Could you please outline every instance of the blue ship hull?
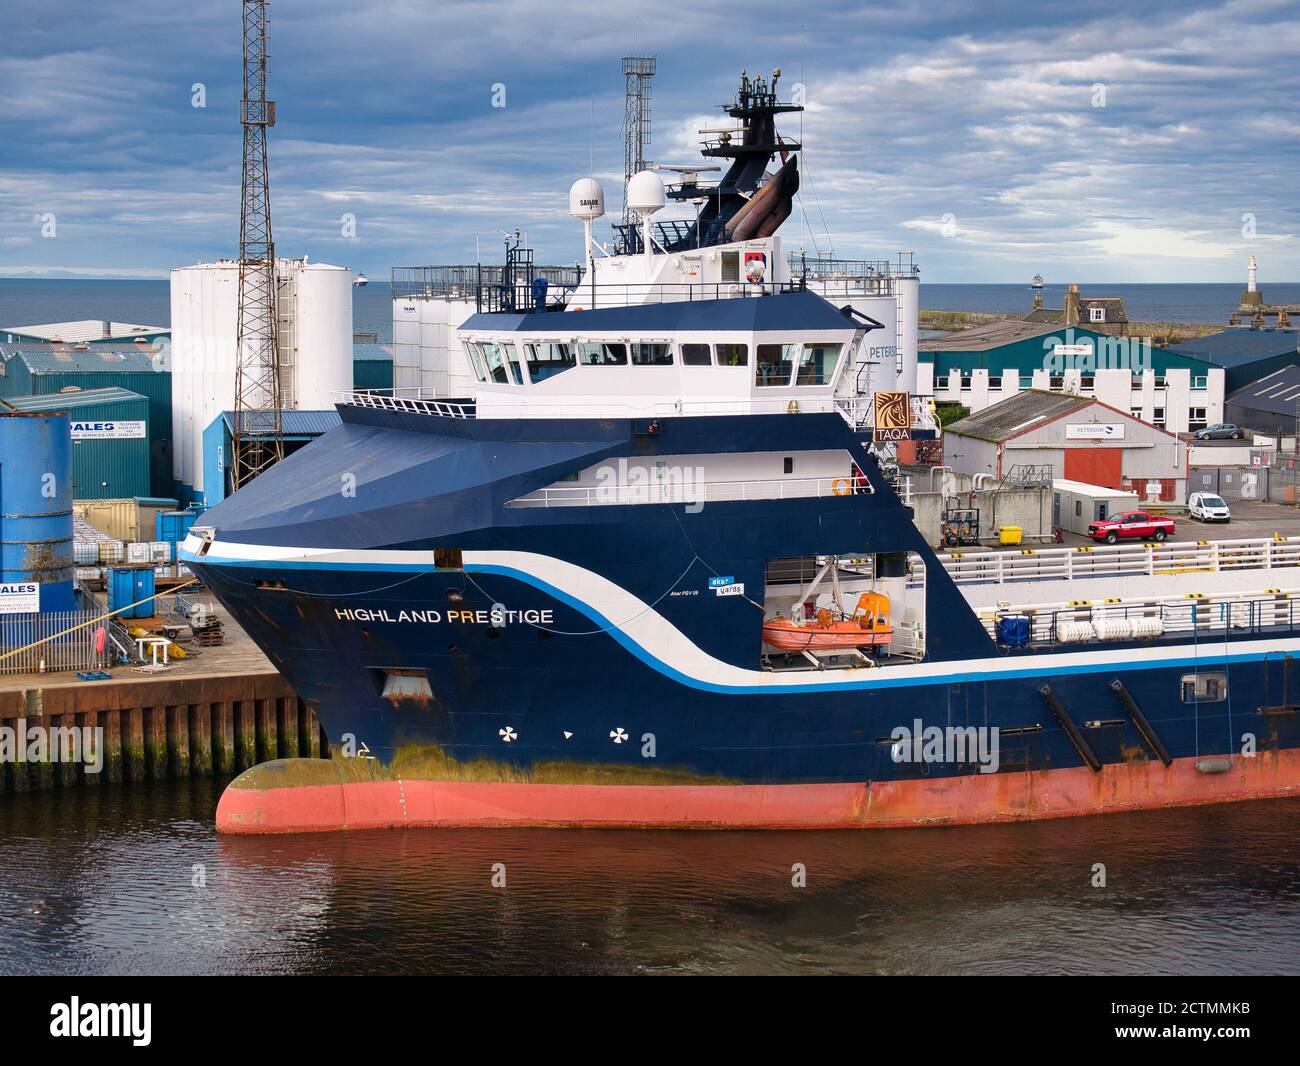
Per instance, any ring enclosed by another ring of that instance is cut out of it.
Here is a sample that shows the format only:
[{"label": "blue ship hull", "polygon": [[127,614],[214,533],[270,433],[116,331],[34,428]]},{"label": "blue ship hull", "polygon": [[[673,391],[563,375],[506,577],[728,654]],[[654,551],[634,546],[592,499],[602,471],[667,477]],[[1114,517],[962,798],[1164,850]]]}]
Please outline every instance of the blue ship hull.
[{"label": "blue ship hull", "polygon": [[[993,643],[850,428],[836,414],[593,421],[490,422],[343,408],[344,425],[282,463],[203,517],[217,537],[204,556],[189,542],[186,559],[316,713],[332,743],[346,788],[369,782],[445,782],[464,811],[466,788],[496,789],[484,816],[427,817],[430,823],[838,825],[971,821],[1276,795],[1300,786],[1300,723],[1289,655],[1298,643],[1290,627],[1225,630],[1212,641],[1189,634],[1115,644],[1012,651]],[[768,565],[774,558],[913,552],[925,566],[925,658],[921,663],[864,670],[771,670],[762,662],[763,595]],[[696,513],[681,504],[519,508],[507,503],[599,462],[632,456],[845,449],[870,481],[870,494],[709,504]],[[997,758],[913,759],[897,732],[919,727],[995,732]],[[699,810],[712,788],[722,800],[717,815],[639,814],[627,803],[651,805],[683,788],[683,811]],[[335,779],[254,776],[242,789],[263,811],[278,785]],[[1188,674],[1223,674],[1226,698],[1186,699]],[[794,815],[789,800],[801,788],[826,817]],[[718,596],[709,581],[723,575],[746,595]],[[1070,782],[1061,799],[1046,796],[1054,773]],[[402,818],[381,816],[374,825],[409,820],[411,795],[402,793]],[[427,800],[448,810],[446,791]],[[589,791],[525,793],[532,787]]]}]

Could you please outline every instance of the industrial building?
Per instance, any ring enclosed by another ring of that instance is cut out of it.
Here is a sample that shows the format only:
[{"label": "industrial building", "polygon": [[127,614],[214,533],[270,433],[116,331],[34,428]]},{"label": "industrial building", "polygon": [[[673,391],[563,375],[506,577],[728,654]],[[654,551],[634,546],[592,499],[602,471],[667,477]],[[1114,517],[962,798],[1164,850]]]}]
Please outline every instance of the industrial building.
[{"label": "industrial building", "polygon": [[1028,389],[947,426],[944,432],[944,463],[956,472],[970,475],[985,474],[999,481],[1017,481],[1014,468],[1044,470],[1049,467],[1053,478],[1136,492],[1142,499],[1185,500],[1187,472],[1187,444],[1177,436],[1091,397],[1064,394]]},{"label": "industrial building", "polygon": [[163,352],[146,342],[128,345],[31,346],[8,351],[8,357],[0,366],[0,399],[64,393],[71,389],[86,390],[120,389],[146,397],[148,402],[149,485],[141,495],[168,496],[172,494],[171,376]]},{"label": "industrial building", "polygon": [[1225,421],[1259,433],[1286,437],[1300,435],[1300,366],[1290,364],[1266,375],[1231,394],[1225,404]]},{"label": "industrial building", "polygon": [[0,408],[23,413],[64,412],[69,416],[72,461],[71,466],[72,494],[76,500],[139,497],[150,496],[150,476],[149,401],[147,397],[119,387],[108,387],[8,398],[0,402]]},{"label": "industrial building", "polygon": [[[171,435],[175,441],[172,465],[174,483],[168,486],[186,503],[207,503],[204,434],[216,418],[235,407],[235,396],[239,263],[234,259],[175,269],[171,273],[172,372]],[[280,402],[284,410],[320,411],[332,408],[336,394],[350,391],[353,385],[352,272],[340,266],[310,262],[305,258],[276,260],[277,343],[280,367]]]},{"label": "industrial building", "polygon": [[91,342],[103,342],[123,344],[139,340],[153,343],[168,337],[170,332],[169,328],[127,323],[95,320],[81,320],[36,325],[0,328],[0,343],[10,344],[53,343],[77,344]]},{"label": "industrial building", "polygon": [[[229,459],[233,441],[234,415],[232,411],[223,411],[207,428],[203,436],[204,505],[210,508],[233,492]],[[286,410],[282,412],[282,438],[286,457],[340,424],[341,420],[336,410],[332,408],[326,410]]]},{"label": "industrial building", "polygon": [[1086,327],[1065,327],[1019,320],[1003,320],[919,342],[918,393],[932,394],[936,402],[960,403],[975,413],[1028,389],[1092,397],[1135,418],[1176,433],[1192,431],[1223,420],[1225,373],[1223,368],[1190,353],[1153,347],[1140,339],[1115,337]]},{"label": "industrial building", "polygon": [[1225,391],[1233,393],[1270,374],[1300,361],[1300,331],[1293,329],[1230,327],[1218,333],[1184,342],[1171,347],[1168,351],[1200,360],[1222,368],[1225,374]]},{"label": "industrial building", "polygon": [[353,343],[353,388],[358,391],[375,390],[391,390],[394,386],[394,358],[392,346],[375,343]]}]

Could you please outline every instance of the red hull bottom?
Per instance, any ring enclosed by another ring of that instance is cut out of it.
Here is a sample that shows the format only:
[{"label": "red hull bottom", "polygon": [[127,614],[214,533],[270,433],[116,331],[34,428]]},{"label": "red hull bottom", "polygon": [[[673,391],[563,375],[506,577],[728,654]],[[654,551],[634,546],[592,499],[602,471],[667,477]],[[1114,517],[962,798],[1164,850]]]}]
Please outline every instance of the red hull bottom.
[{"label": "red hull bottom", "polygon": [[[1300,749],[1242,757],[1176,760],[1167,768],[1152,760],[1110,764],[1093,774],[1087,767],[893,782],[786,785],[577,785],[410,780],[346,781],[339,765],[325,760],[285,760],[258,765],[241,775],[223,792],[216,815],[217,830],[238,835],[393,828],[539,827],[743,829],[858,829],[995,823],[1230,802],[1300,794]],[[1224,772],[1206,773],[1197,764],[1227,767]]]}]

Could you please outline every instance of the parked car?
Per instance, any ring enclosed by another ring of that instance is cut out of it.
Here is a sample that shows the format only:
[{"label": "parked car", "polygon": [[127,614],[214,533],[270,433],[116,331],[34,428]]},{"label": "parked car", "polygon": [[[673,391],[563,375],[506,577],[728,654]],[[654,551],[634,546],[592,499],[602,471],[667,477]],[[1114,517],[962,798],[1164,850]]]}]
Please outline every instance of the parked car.
[{"label": "parked car", "polygon": [[1088,536],[1096,541],[1114,544],[1121,539],[1149,540],[1162,541],[1175,532],[1175,522],[1171,518],[1153,515],[1145,511],[1128,511],[1088,524]]},{"label": "parked car", "polygon": [[1214,493],[1206,492],[1195,492],[1188,498],[1189,516],[1204,522],[1210,522],[1214,521],[1229,522],[1231,517],[1229,505],[1223,499]]},{"label": "parked car", "polygon": [[1213,440],[1224,439],[1239,440],[1244,439],[1244,432],[1241,427],[1235,424],[1217,424],[1195,431],[1194,438],[1198,440]]}]

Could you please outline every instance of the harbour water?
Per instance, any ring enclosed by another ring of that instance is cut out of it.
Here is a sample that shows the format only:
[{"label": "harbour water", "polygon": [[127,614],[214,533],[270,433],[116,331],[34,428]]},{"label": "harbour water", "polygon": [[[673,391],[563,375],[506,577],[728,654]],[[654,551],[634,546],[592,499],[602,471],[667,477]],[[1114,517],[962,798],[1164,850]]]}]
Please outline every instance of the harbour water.
[{"label": "harbour water", "polygon": [[[0,279],[0,327],[85,319],[105,319],[152,325],[170,324],[168,284],[165,280]],[[1113,284],[1080,282],[1084,294],[1124,297],[1131,321],[1191,323],[1224,323],[1236,308],[1243,284]],[[1027,284],[922,284],[921,307],[928,309],[1021,315],[1029,312],[1033,295]],[[387,283],[377,278],[366,287],[353,290],[354,331],[378,333],[381,343],[392,341],[392,312]],[[1300,305],[1300,283],[1276,283],[1262,286],[1268,301]],[[1062,307],[1066,285],[1050,284],[1043,289],[1046,306]]]},{"label": "harbour water", "polygon": [[[1300,973],[1300,802],[1288,800],[991,827],[848,833],[532,831],[423,831],[226,839],[213,832],[213,812],[224,780],[192,780],[8,796],[0,811],[0,971],[8,974],[199,973],[545,973],[1188,974]],[[806,871],[806,887],[793,887],[797,863]],[[1106,887],[1094,887],[1098,863],[1105,866]]]}]

